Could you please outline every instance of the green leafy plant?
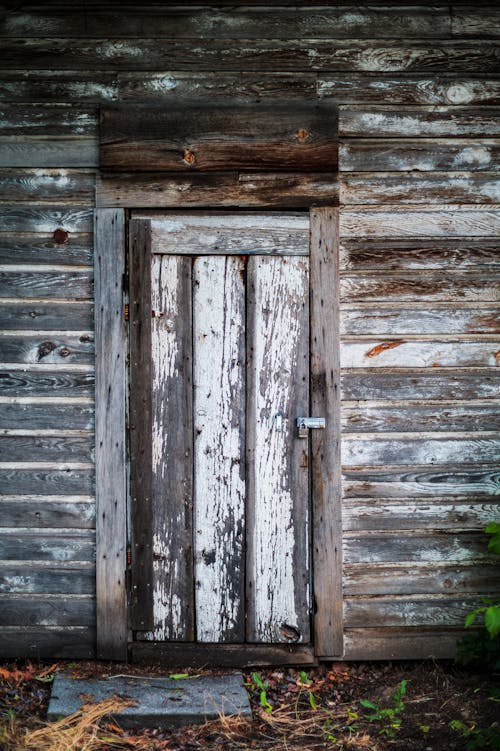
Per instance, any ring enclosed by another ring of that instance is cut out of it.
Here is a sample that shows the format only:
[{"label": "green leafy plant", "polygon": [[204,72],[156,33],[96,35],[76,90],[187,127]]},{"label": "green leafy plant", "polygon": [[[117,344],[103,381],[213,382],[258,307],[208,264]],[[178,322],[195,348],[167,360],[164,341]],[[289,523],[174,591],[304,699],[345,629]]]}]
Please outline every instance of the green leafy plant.
[{"label": "green leafy plant", "polygon": [[365,708],[372,711],[368,714],[363,714],[364,718],[370,722],[376,722],[380,723],[379,735],[385,735],[392,738],[400,728],[403,720],[400,716],[405,707],[403,699],[406,694],[407,681],[403,679],[390,698],[391,705],[387,707],[383,707],[371,701],[364,699],[360,700],[360,704]]},{"label": "green leafy plant", "polygon": [[453,729],[461,733],[462,737],[468,740],[466,747],[467,751],[482,751],[488,749],[496,750],[500,749],[500,733],[498,728],[495,724],[487,728],[480,728],[473,724],[467,724],[459,720],[452,720],[448,725]]},{"label": "green leafy plant", "polygon": [[273,711],[273,707],[268,700],[267,695],[267,691],[269,687],[268,683],[262,680],[261,676],[257,672],[253,672],[251,677],[255,688],[259,691],[259,698],[261,707],[263,708],[265,712],[270,713]]},{"label": "green leafy plant", "polygon": [[308,699],[311,709],[316,710],[318,706],[317,701],[311,689],[312,681],[307,672],[303,671],[299,671],[298,676],[297,684],[299,687],[299,692],[297,696],[295,707],[296,713],[298,709],[298,703],[304,687],[307,691],[307,695]]}]

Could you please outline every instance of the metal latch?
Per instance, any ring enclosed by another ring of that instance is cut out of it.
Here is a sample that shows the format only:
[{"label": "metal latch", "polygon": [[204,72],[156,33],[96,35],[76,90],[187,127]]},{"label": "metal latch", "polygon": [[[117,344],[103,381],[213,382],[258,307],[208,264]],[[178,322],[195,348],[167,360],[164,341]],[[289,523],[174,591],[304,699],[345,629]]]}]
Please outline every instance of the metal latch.
[{"label": "metal latch", "polygon": [[297,433],[299,438],[307,438],[309,429],[325,429],[325,418],[317,417],[298,417],[296,420]]}]

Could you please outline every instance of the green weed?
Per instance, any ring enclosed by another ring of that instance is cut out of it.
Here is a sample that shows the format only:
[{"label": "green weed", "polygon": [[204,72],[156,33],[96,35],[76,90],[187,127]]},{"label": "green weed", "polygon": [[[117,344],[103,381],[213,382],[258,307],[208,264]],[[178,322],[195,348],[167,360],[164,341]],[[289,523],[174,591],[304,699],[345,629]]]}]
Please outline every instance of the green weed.
[{"label": "green weed", "polygon": [[363,714],[364,718],[370,722],[380,722],[379,735],[385,735],[388,737],[393,738],[401,726],[402,722],[401,714],[405,707],[403,700],[406,693],[407,681],[403,679],[390,698],[391,706],[385,707],[381,707],[380,705],[365,699],[360,700],[360,704],[366,709],[372,710],[369,714]]},{"label": "green weed", "polygon": [[255,688],[259,690],[259,696],[261,707],[268,713],[272,713],[273,707],[268,700],[267,695],[267,691],[269,687],[268,683],[262,680],[261,676],[257,672],[253,672],[251,675],[253,684]]},{"label": "green weed", "polygon": [[467,751],[477,751],[496,750],[500,749],[500,733],[498,727],[493,725],[487,728],[480,728],[473,724],[467,724],[459,720],[452,720],[448,725],[453,729],[461,733],[462,737],[468,740],[466,747]]}]

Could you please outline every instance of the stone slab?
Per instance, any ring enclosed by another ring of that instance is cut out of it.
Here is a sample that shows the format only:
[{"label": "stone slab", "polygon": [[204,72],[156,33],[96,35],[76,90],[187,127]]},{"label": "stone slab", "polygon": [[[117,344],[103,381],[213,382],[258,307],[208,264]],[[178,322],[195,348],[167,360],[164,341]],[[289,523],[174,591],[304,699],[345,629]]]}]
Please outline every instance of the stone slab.
[{"label": "stone slab", "polygon": [[251,717],[251,710],[248,695],[243,684],[243,677],[240,673],[221,676],[180,679],[156,676],[151,678],[132,676],[78,680],[64,674],[57,674],[53,682],[47,718],[53,720],[72,714],[84,704],[110,698],[114,695],[134,700],[134,705],[113,714],[113,719],[124,727],[171,727],[200,723],[223,715]]}]

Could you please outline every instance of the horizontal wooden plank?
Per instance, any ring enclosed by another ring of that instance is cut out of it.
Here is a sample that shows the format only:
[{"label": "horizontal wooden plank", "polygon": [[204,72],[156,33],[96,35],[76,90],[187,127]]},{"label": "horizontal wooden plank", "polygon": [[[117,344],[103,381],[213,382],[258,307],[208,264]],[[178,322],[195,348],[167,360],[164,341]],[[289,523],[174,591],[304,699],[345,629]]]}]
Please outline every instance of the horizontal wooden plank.
[{"label": "horizontal wooden plank", "polygon": [[460,308],[453,305],[429,308],[411,307],[376,307],[352,309],[342,309],[341,314],[341,336],[385,334],[388,339],[392,336],[424,334],[493,334],[500,333],[500,307],[484,307],[477,304],[473,307]]},{"label": "horizontal wooden plank", "polygon": [[339,144],[339,170],[343,172],[422,171],[420,172],[470,170],[475,172],[494,171],[500,160],[500,142],[492,139],[471,140],[459,139],[436,139],[420,138],[416,140],[408,140],[399,138],[387,139],[362,139],[346,140]]},{"label": "horizontal wooden plank", "polygon": [[151,221],[152,242],[156,252],[171,254],[278,254],[309,255],[309,218],[307,213],[283,214],[256,212],[249,213],[225,214],[214,212],[202,214],[174,212],[170,213],[134,212],[131,216],[147,218]]},{"label": "horizontal wooden plank", "polygon": [[429,437],[409,436],[405,437],[377,436],[361,434],[345,434],[342,438],[341,457],[343,467],[401,465],[429,465],[458,463],[471,464],[475,462],[495,462],[500,454],[500,438],[498,433],[489,434],[475,436],[455,438],[440,436],[433,438]]},{"label": "horizontal wooden plank", "polygon": [[335,170],[338,160],[336,108],[327,104],[283,103],[275,102],[272,106],[265,104],[239,105],[189,105],[164,107],[138,106],[134,108],[110,105],[100,110],[100,169],[142,171],[146,170],[167,171],[248,169],[317,172],[331,172]]},{"label": "horizontal wooden plank", "polygon": [[79,335],[65,334],[60,334],[50,331],[39,334],[31,333],[21,337],[17,332],[0,336],[0,362],[24,363],[65,364],[94,364],[94,347],[93,336],[90,332]]},{"label": "horizontal wooden plank", "polygon": [[26,38],[6,39],[3,43],[5,68],[23,69],[41,69],[53,67],[55,60],[60,69],[82,70],[93,69],[130,70],[186,70],[206,68],[213,71],[218,70],[259,69],[263,71],[275,70],[385,72],[465,72],[469,75],[482,72],[490,75],[498,63],[499,47],[495,41],[485,40],[445,40],[384,42],[351,40],[332,43],[328,40],[288,38],[284,40],[265,39],[227,40],[210,39],[202,43],[195,39],[189,43],[182,39],[165,38],[161,39],[115,37],[103,39],[50,37],[43,38]]},{"label": "horizontal wooden plank", "polygon": [[440,597],[411,596],[411,598],[405,597],[378,597],[347,599],[344,603],[345,628],[419,627],[424,626],[447,627],[463,627],[466,615],[476,608],[481,606],[482,602],[480,596]]},{"label": "horizontal wooden plank", "polygon": [[429,467],[370,469],[346,469],[343,473],[343,490],[345,498],[396,498],[400,497],[415,498],[436,498],[469,495],[476,499],[493,495],[498,495],[500,486],[500,473],[497,466],[486,465],[466,466],[461,461],[460,464],[441,467]]},{"label": "horizontal wooden plank", "polygon": [[500,585],[500,570],[498,565],[474,562],[469,565],[459,564],[419,563],[415,562],[408,566],[380,564],[353,564],[345,566],[344,573],[345,596],[381,595],[440,594],[492,594]]},{"label": "horizontal wooden plank", "polygon": [[437,369],[401,369],[395,372],[381,370],[376,372],[370,369],[357,369],[343,373],[341,377],[342,398],[347,400],[400,399],[498,399],[500,395],[500,374],[497,369],[484,369],[473,371],[456,371]]},{"label": "horizontal wooden plank", "polygon": [[449,203],[476,204],[500,203],[500,181],[495,173],[474,174],[473,172],[433,173],[403,172],[386,172],[364,173],[345,173],[339,179],[339,200],[341,204],[357,205],[380,204],[387,202],[406,204],[430,204],[434,203],[442,205]]},{"label": "horizontal wooden plank", "polygon": [[437,367],[495,367],[500,359],[500,340],[469,340],[462,338],[450,341],[406,341],[399,339],[380,339],[358,341],[345,341],[341,343],[341,365],[345,368],[409,367],[414,368]]},{"label": "horizontal wooden plank", "polygon": [[54,436],[10,435],[0,435],[0,461],[5,462],[49,462],[55,463],[62,462],[89,462],[93,454],[93,442],[90,435],[82,436],[67,436],[63,434]]},{"label": "horizontal wooden plank", "polygon": [[181,667],[234,667],[245,668],[255,666],[300,665],[313,665],[317,663],[312,646],[304,645],[271,645],[251,644],[237,645],[204,643],[200,644],[136,641],[129,644],[129,657],[131,662],[136,663],[151,664],[152,661],[165,667]]},{"label": "horizontal wooden plank", "polygon": [[1,556],[4,560],[77,561],[93,561],[95,554],[95,532],[86,530],[36,529],[12,529],[0,528],[0,550]]},{"label": "horizontal wooden plank", "polygon": [[15,297],[25,299],[33,298],[62,299],[72,298],[76,300],[90,300],[92,296],[93,269],[75,270],[46,270],[41,266],[18,270],[14,266],[12,271],[4,265],[0,271],[0,296],[10,298]]},{"label": "horizontal wooden plank", "polygon": [[95,629],[87,626],[47,627],[13,627],[9,629],[5,627],[0,630],[0,653],[4,659],[23,658],[38,659],[95,659]]},{"label": "horizontal wooden plank", "polygon": [[68,232],[86,233],[91,232],[93,215],[91,207],[71,205],[67,206],[50,205],[36,205],[26,206],[14,204],[10,205],[2,204],[0,208],[0,232],[6,232],[53,233],[56,229],[61,228]]},{"label": "horizontal wooden plank", "polygon": [[0,137],[0,166],[6,168],[22,167],[43,168],[89,168],[98,166],[98,146],[97,139],[85,137],[79,138],[54,137],[50,140],[40,137],[31,137],[25,136],[21,138],[17,137]]},{"label": "horizontal wooden plank", "polygon": [[483,7],[479,9],[470,3],[469,7],[460,7],[460,5],[454,5],[452,12],[452,33],[457,36],[464,37],[473,36],[482,38],[495,37],[500,36],[500,13],[496,7]]},{"label": "horizontal wooden plank", "polygon": [[64,402],[60,403],[49,399],[40,398],[38,401],[30,400],[26,402],[0,403],[0,430],[10,429],[31,430],[94,430],[94,405],[89,401]]},{"label": "horizontal wooden plank", "polygon": [[345,531],[410,530],[422,529],[461,530],[468,529],[482,531],[489,522],[500,514],[500,501],[492,497],[491,502],[463,498],[450,501],[421,500],[417,501],[404,499],[389,501],[378,500],[375,505],[372,500],[354,500],[345,502],[343,509],[343,527]]},{"label": "horizontal wooden plank", "polygon": [[93,249],[92,234],[83,234],[70,233],[65,243],[57,242],[52,236],[23,233],[21,234],[0,233],[0,264],[12,263],[17,264],[55,264],[91,266]]},{"label": "horizontal wooden plank", "polygon": [[341,411],[342,429],[347,433],[359,433],[429,431],[474,431],[481,430],[491,431],[500,430],[500,413],[493,405],[483,404],[475,404],[464,401],[458,403],[443,403],[423,404],[419,402],[404,403],[398,402],[393,406],[389,404],[373,405],[364,403],[344,404]]},{"label": "horizontal wooden plank", "polygon": [[428,5],[402,13],[399,8],[377,7],[336,8],[326,7],[316,10],[309,7],[273,8],[272,4],[262,8],[230,8],[221,14],[217,9],[201,8],[173,8],[147,5],[128,9],[126,13],[112,8],[97,7],[87,14],[80,9],[70,10],[32,8],[28,10],[13,11],[4,17],[0,26],[0,36],[5,37],[28,37],[63,36],[80,37],[93,36],[100,38],[112,35],[127,37],[179,38],[220,39],[287,39],[296,36],[319,38],[402,38],[448,37],[451,33],[451,14],[446,6],[437,7]]},{"label": "horizontal wooden plank", "polygon": [[473,239],[466,236],[459,239],[438,238],[430,240],[420,239],[365,239],[351,240],[345,237],[340,246],[340,272],[386,271],[433,270],[446,269],[475,271],[488,268],[493,273],[500,268],[500,257],[497,239]]},{"label": "horizontal wooden plank", "polygon": [[67,594],[61,595],[37,595],[0,594],[0,628],[7,626],[37,626],[41,627],[52,626],[92,626],[95,621],[95,600],[92,596]]},{"label": "horizontal wooden plank", "polygon": [[350,532],[343,536],[343,551],[345,564],[362,563],[366,565],[372,563],[406,562],[411,563],[423,562],[446,563],[493,563],[492,554],[488,554],[483,533],[448,533],[406,532],[380,533],[371,531],[367,533]]},{"label": "horizontal wooden plank", "polygon": [[[43,468],[27,469],[6,469],[0,466],[0,485],[4,494],[24,495],[36,492],[43,495],[91,495],[94,490],[94,471],[90,469],[47,469]],[[70,560],[63,557],[62,560]]]},{"label": "horizontal wooden plank", "polygon": [[17,593],[22,594],[82,594],[93,595],[95,591],[95,567],[93,563],[76,563],[59,561],[55,564],[47,562],[0,562],[0,593],[11,594]]},{"label": "horizontal wooden plank", "polygon": [[408,208],[388,205],[384,207],[364,207],[360,209],[345,209],[340,214],[341,234],[345,237],[434,237],[459,237],[470,238],[476,236],[495,237],[500,231],[500,211],[489,207],[481,208],[471,208],[467,206],[449,206],[442,208]]},{"label": "horizontal wooden plank", "polygon": [[92,203],[94,198],[95,174],[90,171],[62,170],[55,170],[1,169],[0,174],[0,201],[9,202],[19,201],[50,202],[87,202]]},{"label": "horizontal wooden plank", "polygon": [[72,498],[48,497],[0,496],[0,516],[5,527],[25,527],[42,528],[46,527],[59,528],[72,528],[91,529],[95,528],[95,504],[93,500],[79,501]]},{"label": "horizontal wooden plank", "polygon": [[[97,137],[97,129],[98,121],[96,107],[79,107],[72,103],[65,102],[56,104],[38,103],[5,103],[0,104],[0,136],[20,136],[39,135],[44,137],[57,136],[90,136]],[[4,22],[5,16],[0,21],[0,25]],[[26,36],[32,36],[29,32]]]},{"label": "horizontal wooden plank", "polygon": [[0,370],[0,387],[3,396],[16,396],[20,397],[35,396],[58,396],[63,397],[94,396],[94,372],[74,371],[66,372],[62,369],[54,367],[52,371],[43,369],[21,370],[5,369],[5,367]]},{"label": "horizontal wooden plank", "polygon": [[390,137],[399,136],[407,139],[411,137],[455,137],[474,137],[481,136],[492,137],[500,135],[500,112],[498,108],[472,107],[402,107],[398,110],[387,106],[372,106],[368,111],[363,106],[342,106],[339,111],[339,136],[355,136],[365,138],[376,137]]},{"label": "horizontal wooden plank", "polygon": [[418,274],[413,273],[360,276],[344,276],[340,282],[341,301],[346,303],[365,302],[425,301],[478,302],[498,302],[500,298],[500,279],[490,274],[451,274],[445,275],[444,271],[439,273]]},{"label": "horizontal wooden plank", "polygon": [[93,306],[91,302],[57,301],[43,302],[38,300],[30,303],[23,301],[3,302],[0,311],[0,327],[3,331],[28,329],[40,331],[45,330],[49,331],[59,330],[72,331],[91,330],[93,326]]},{"label": "horizontal wooden plank", "polygon": [[330,97],[340,104],[366,104],[433,105],[470,105],[479,104],[492,105],[499,104],[500,94],[500,79],[482,77],[474,78],[463,74],[452,76],[443,73],[422,78],[411,76],[395,76],[386,74],[382,77],[364,77],[360,75],[339,76],[320,74],[317,81],[317,92],[319,97]]},{"label": "horizontal wooden plank", "polygon": [[412,629],[400,630],[383,628],[379,629],[352,629],[346,630],[344,638],[344,660],[387,660],[445,658],[453,658],[456,653],[456,642],[464,636],[463,629],[456,632],[444,629],[427,632],[422,632],[422,627]]},{"label": "horizontal wooden plank", "polygon": [[222,206],[239,208],[254,207],[300,208],[312,205],[336,205],[338,201],[338,182],[336,173],[242,173],[231,172],[227,173],[192,173],[188,175],[181,173],[106,173],[96,180],[96,202],[98,207],[136,207],[149,208]]}]

